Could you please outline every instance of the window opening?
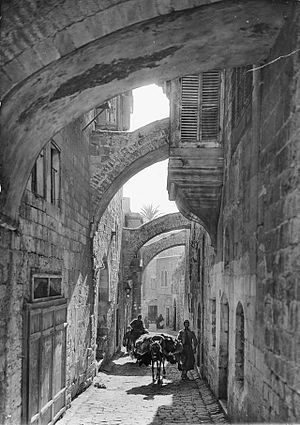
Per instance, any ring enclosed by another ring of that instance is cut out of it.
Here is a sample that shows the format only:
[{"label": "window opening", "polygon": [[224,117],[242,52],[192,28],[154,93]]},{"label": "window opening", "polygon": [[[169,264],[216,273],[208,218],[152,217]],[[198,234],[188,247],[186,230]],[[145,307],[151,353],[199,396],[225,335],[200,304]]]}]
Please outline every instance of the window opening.
[{"label": "window opening", "polygon": [[39,274],[35,274],[32,278],[32,293],[31,295],[32,301],[40,301],[44,299],[62,297],[62,277],[58,275]]},{"label": "window opening", "polygon": [[216,299],[211,299],[211,324],[212,342],[212,347],[215,347],[216,345]]},{"label": "window opening", "polygon": [[55,205],[59,206],[60,192],[60,152],[54,143],[51,143],[51,149],[50,147],[51,157],[51,203]]},{"label": "window opening", "polygon": [[31,190],[34,194],[42,197],[45,198],[46,190],[46,165],[45,167],[46,154],[45,147],[39,154],[37,159],[33,167],[31,175]]},{"label": "window opening", "polygon": [[211,70],[198,75],[188,75],[181,78],[181,115],[180,119],[181,131],[181,140],[184,142],[218,142],[220,138],[220,107],[221,85],[221,71],[217,70]]},{"label": "window opening", "polygon": [[202,241],[202,286],[204,285],[205,271],[205,234],[203,234]]}]

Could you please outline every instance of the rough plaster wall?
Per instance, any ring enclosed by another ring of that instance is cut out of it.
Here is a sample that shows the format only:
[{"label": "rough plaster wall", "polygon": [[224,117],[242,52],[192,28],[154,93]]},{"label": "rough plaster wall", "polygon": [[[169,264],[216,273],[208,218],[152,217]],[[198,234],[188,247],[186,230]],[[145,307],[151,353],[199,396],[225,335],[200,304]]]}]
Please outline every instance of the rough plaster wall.
[{"label": "rough plaster wall", "polygon": [[[220,321],[220,300],[224,292],[229,300],[229,370],[228,403],[229,413],[233,421],[286,421],[297,422],[300,416],[299,375],[300,371],[299,358],[299,214],[299,110],[299,54],[293,54],[286,59],[282,59],[254,74],[253,102],[245,112],[248,116],[245,132],[239,134],[236,149],[233,150],[234,136],[230,129],[230,101],[225,114],[225,141],[226,161],[224,199],[219,229],[217,260],[210,273],[210,283],[206,288],[205,303],[216,297],[217,307],[217,347],[207,346],[206,376],[216,394],[218,394],[218,360]],[[245,382],[243,392],[235,381],[235,314],[238,301],[243,305],[245,317]],[[288,22],[274,46],[268,60],[294,51],[299,45],[299,17],[296,12],[293,22]],[[224,250],[222,238],[227,225],[229,230],[231,250],[229,265],[225,267],[221,257]],[[211,334],[211,313],[207,312],[205,334],[208,342]],[[230,90],[230,72],[228,75],[227,90]],[[227,101],[231,98],[228,91]]]},{"label": "rough plaster wall", "polygon": [[[94,267],[96,271],[96,286],[95,290],[96,298],[98,301],[99,284],[99,277],[98,273],[101,273],[101,263],[104,256],[106,255],[109,269],[110,291],[110,303],[107,314],[108,342],[106,352],[107,357],[111,357],[118,347],[116,346],[115,313],[117,307],[120,306],[120,320],[122,333],[124,329],[124,312],[122,308],[123,294],[122,286],[119,280],[120,259],[122,236],[123,217],[122,204],[122,189],[114,197],[100,220],[93,242],[94,250]],[[98,302],[95,302],[95,317],[98,313]],[[118,300],[118,289],[120,298]],[[111,233],[116,231],[115,235]]]},{"label": "rough plaster wall", "polygon": [[31,276],[33,272],[62,273],[64,294],[68,301],[67,356],[67,379],[68,393],[77,391],[80,383],[88,377],[87,369],[91,358],[89,349],[90,345],[90,308],[92,301],[92,295],[89,290],[91,282],[91,255],[89,239],[89,178],[88,155],[88,138],[82,134],[81,129],[85,121],[81,119],[68,126],[53,138],[61,150],[62,178],[61,209],[34,196],[28,189],[24,194],[20,212],[20,227],[18,233],[1,230],[1,282],[0,286],[1,302],[1,397],[1,410],[0,423],[15,424],[21,422],[21,401],[23,338],[24,327],[22,314],[24,303],[30,299]]}]

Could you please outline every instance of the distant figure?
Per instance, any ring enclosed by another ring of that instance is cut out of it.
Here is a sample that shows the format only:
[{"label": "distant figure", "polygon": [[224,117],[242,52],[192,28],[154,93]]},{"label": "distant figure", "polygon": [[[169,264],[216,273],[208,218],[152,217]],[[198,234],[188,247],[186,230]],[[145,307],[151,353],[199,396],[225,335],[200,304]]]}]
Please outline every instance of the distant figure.
[{"label": "distant figure", "polygon": [[156,324],[157,322],[157,329],[163,329],[164,327],[164,319],[162,315],[161,313],[157,319]]},{"label": "distant figure", "polygon": [[184,329],[180,330],[177,339],[182,342],[183,348],[181,355],[181,363],[180,363],[182,371],[182,380],[189,380],[187,373],[188,370],[193,370],[195,362],[194,354],[196,351],[197,344],[197,340],[194,332],[189,329],[189,320],[184,320]]},{"label": "distant figure", "polygon": [[133,343],[142,335],[149,332],[145,329],[144,324],[142,319],[142,315],[138,315],[138,317],[130,322],[132,338],[133,339]]},{"label": "distant figure", "polygon": [[149,321],[147,316],[146,316],[144,321],[145,323],[145,327],[148,328],[149,326]]}]

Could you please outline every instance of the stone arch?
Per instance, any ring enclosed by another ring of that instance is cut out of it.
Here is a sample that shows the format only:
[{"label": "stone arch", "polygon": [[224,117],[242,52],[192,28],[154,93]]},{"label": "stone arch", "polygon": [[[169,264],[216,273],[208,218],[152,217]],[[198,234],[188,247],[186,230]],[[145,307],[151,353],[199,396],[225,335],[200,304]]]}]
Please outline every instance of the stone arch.
[{"label": "stone arch", "polygon": [[[144,168],[157,162],[168,158],[169,119],[167,118],[162,120],[156,121],[131,133],[121,132],[94,132],[92,139],[95,153],[91,157],[91,180],[93,211],[93,216],[92,235],[96,229],[98,222],[109,203],[118,190],[135,174]],[[101,139],[106,137],[106,143],[111,149],[105,162],[101,161],[101,156],[96,155],[97,147],[101,145]]]},{"label": "stone arch", "polygon": [[168,235],[157,241],[142,248],[141,253],[141,257],[143,261],[143,268],[145,269],[152,259],[157,255],[163,251],[173,247],[185,245],[187,236],[186,230],[173,234]]},{"label": "stone arch", "polygon": [[11,228],[15,228],[21,198],[36,157],[42,148],[52,136],[67,124],[82,114],[118,94],[144,84],[171,79],[183,74],[249,63],[257,63],[264,59],[284,22],[284,18],[289,8],[284,1],[271,3],[267,0],[235,2],[214,1],[207,5],[207,0],[189,1],[125,0],[117,2],[74,2],[71,9],[65,2],[42,2],[38,7],[32,2],[22,1],[7,2],[3,9],[2,30],[4,66],[1,80],[3,97],[1,116],[2,136],[0,181],[1,185],[0,202],[2,209],[1,223]]},{"label": "stone arch", "polygon": [[186,229],[190,229],[190,221],[188,220],[179,213],[173,213],[162,216],[143,225],[138,228],[130,229],[125,228],[123,231],[123,243],[124,241],[123,250],[124,254],[123,261],[123,274],[125,282],[128,279],[132,271],[136,266],[137,262],[134,260],[137,256],[140,249],[143,245],[157,235],[175,230]]}]

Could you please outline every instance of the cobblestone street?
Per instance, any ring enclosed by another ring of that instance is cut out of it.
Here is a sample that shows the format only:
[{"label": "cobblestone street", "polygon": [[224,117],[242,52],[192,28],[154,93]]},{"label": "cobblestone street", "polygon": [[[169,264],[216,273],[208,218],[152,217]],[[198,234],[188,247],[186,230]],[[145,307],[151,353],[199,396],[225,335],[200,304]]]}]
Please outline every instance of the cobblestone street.
[{"label": "cobblestone street", "polygon": [[229,423],[220,408],[218,403],[214,398],[204,382],[198,376],[196,372],[189,373],[190,381],[181,381],[176,365],[167,365],[167,378],[161,388],[151,384],[151,367],[139,367],[128,355],[115,360],[96,376],[92,385],[83,393],[72,402],[72,406],[67,411],[63,418],[58,421],[57,425],[88,425],[105,424],[114,425],[118,424],[127,425],[152,425],[222,423]]}]

